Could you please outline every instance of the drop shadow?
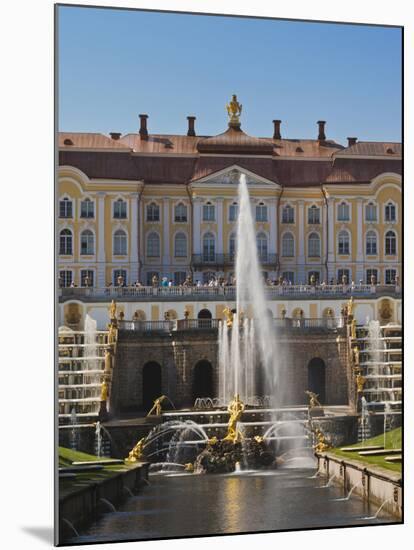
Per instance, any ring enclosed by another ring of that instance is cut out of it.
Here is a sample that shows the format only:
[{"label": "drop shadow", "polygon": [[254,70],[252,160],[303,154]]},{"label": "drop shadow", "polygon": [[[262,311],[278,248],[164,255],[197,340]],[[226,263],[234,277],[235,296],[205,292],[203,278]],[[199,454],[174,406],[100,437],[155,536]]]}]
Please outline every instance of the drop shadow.
[{"label": "drop shadow", "polygon": [[20,529],[24,532],[38,539],[48,543],[48,544],[53,545],[54,543],[54,531],[53,527],[47,526],[25,526]]}]

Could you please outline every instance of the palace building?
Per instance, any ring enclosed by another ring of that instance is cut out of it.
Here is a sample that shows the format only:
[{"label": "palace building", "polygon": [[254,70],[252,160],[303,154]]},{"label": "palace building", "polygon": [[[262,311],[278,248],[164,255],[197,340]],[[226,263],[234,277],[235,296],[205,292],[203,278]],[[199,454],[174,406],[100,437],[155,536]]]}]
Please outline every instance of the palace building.
[{"label": "palace building", "polygon": [[236,225],[238,209],[237,185],[241,173],[246,175],[255,216],[257,232],[257,249],[265,278],[271,281],[283,281],[294,286],[312,283],[370,285],[399,285],[401,276],[402,152],[401,143],[360,141],[351,136],[345,146],[328,139],[324,121],[318,121],[314,139],[285,139],[281,120],[273,120],[273,131],[266,137],[249,136],[243,131],[238,118],[231,118],[226,131],[214,136],[196,135],[196,117],[188,116],[188,129],[183,135],[151,134],[149,116],[141,113],[138,131],[132,135],[59,132],[58,200],[58,266],[60,287],[88,287],[102,290],[119,284],[134,285],[138,280],[144,287],[166,276],[176,288],[190,275],[193,283],[203,284],[214,278],[230,282],[235,269]]}]

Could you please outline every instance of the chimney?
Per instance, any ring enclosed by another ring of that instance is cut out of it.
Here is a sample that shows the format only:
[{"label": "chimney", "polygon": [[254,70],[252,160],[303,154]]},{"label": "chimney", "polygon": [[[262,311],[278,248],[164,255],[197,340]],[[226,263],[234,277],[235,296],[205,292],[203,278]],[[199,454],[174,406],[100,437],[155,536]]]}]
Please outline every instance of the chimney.
[{"label": "chimney", "polygon": [[318,121],[317,123],[319,127],[318,140],[321,141],[326,141],[325,128],[326,121]]},{"label": "chimney", "polygon": [[348,143],[348,147],[350,147],[356,144],[357,142],[357,137],[347,137]]},{"label": "chimney", "polygon": [[196,118],[195,116],[187,116],[188,123],[188,127],[187,136],[196,136],[195,130],[194,126]]},{"label": "chimney", "polygon": [[148,138],[147,123],[148,115],[146,114],[139,114],[140,122],[140,128],[139,133],[142,140],[147,140]]},{"label": "chimney", "polygon": [[110,132],[110,134],[109,134],[111,138],[111,139],[115,140],[119,140],[121,136],[121,133],[114,132]]},{"label": "chimney", "polygon": [[273,139],[281,139],[280,126],[282,121],[280,120],[273,120],[274,128]]}]

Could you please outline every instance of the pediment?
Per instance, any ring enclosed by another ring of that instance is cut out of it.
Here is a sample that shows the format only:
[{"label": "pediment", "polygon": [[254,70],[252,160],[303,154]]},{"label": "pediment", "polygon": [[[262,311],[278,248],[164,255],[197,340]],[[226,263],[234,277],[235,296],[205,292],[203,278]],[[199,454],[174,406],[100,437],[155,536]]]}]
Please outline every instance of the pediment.
[{"label": "pediment", "polygon": [[192,184],[197,186],[200,184],[203,186],[207,186],[211,185],[215,186],[228,185],[236,185],[239,183],[241,174],[245,175],[247,184],[251,186],[259,185],[257,186],[270,186],[279,188],[280,186],[275,182],[263,177],[237,165],[233,165],[231,166],[193,181]]}]

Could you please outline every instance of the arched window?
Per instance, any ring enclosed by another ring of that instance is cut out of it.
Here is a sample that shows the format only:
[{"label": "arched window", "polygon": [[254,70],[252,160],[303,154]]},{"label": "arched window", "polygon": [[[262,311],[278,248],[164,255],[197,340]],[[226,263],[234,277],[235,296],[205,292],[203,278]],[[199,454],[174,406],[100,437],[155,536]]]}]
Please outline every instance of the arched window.
[{"label": "arched window", "polygon": [[187,222],[187,206],[182,203],[180,203],[175,206],[174,214],[174,218],[175,222]]},{"label": "arched window", "polygon": [[320,257],[320,238],[318,234],[316,233],[311,233],[308,238],[308,253],[309,257]]},{"label": "arched window", "polygon": [[84,230],[81,234],[81,247],[80,254],[83,255],[93,255],[94,253],[94,236],[92,231],[90,230]]},{"label": "arched window", "polygon": [[365,207],[365,218],[366,222],[376,222],[377,220],[377,208],[375,204],[371,202],[369,202]]},{"label": "arched window", "polygon": [[267,222],[268,220],[267,207],[263,202],[260,202],[256,207],[256,221],[259,222]]},{"label": "arched window", "polygon": [[72,232],[68,229],[64,229],[60,232],[59,247],[59,254],[62,255],[72,255],[73,253],[73,239]]},{"label": "arched window", "polygon": [[338,254],[341,255],[349,255],[350,253],[350,244],[349,235],[347,231],[340,231],[338,237]]},{"label": "arched window", "polygon": [[234,233],[232,233],[229,238],[229,251],[230,257],[233,259],[235,257],[236,251],[236,238]]},{"label": "arched window", "polygon": [[266,235],[263,233],[259,233],[256,238],[257,248],[259,261],[267,261],[268,249],[268,243]]},{"label": "arched window", "polygon": [[72,218],[73,216],[73,205],[72,200],[66,197],[59,201],[59,217],[62,218]]},{"label": "arched window", "polygon": [[287,205],[283,207],[282,214],[282,223],[294,223],[294,210],[292,206],[288,205]]},{"label": "arched window", "polygon": [[229,210],[229,221],[232,222],[236,221],[237,220],[238,212],[238,204],[236,203],[234,203],[230,205]]},{"label": "arched window", "polygon": [[178,233],[175,235],[174,246],[174,256],[177,257],[186,257],[187,255],[187,238],[185,234],[183,233]]},{"label": "arched window", "polygon": [[282,238],[282,256],[285,257],[293,257],[294,255],[294,238],[292,234],[290,233],[285,233]]},{"label": "arched window", "polygon": [[375,232],[373,231],[368,231],[366,235],[366,255],[376,255],[377,253],[377,237]]},{"label": "arched window", "polygon": [[147,237],[147,257],[160,257],[160,238],[158,234],[154,232],[151,232]]},{"label": "arched window", "polygon": [[215,260],[215,240],[214,235],[210,233],[206,233],[203,238],[203,261],[212,262],[216,261]]},{"label": "arched window", "polygon": [[396,220],[396,208],[394,203],[390,202],[388,202],[385,206],[385,213],[384,211],[385,217],[385,221],[388,222],[395,222]]},{"label": "arched window", "polygon": [[203,205],[203,221],[214,221],[215,219],[215,209],[214,205],[210,202],[207,202],[207,203]]},{"label": "arched window", "polygon": [[308,210],[308,224],[320,224],[320,210],[316,205],[312,205]]},{"label": "arched window", "polygon": [[115,231],[113,239],[113,254],[116,255],[126,255],[127,253],[127,237],[126,232],[120,229],[116,231]]},{"label": "arched window", "polygon": [[349,209],[349,205],[343,201],[338,206],[338,212],[337,217],[338,221],[349,221],[350,217]]},{"label": "arched window", "polygon": [[388,231],[385,235],[385,255],[390,255],[395,256],[396,254],[396,236],[394,232],[395,231]]},{"label": "arched window", "polygon": [[158,205],[153,202],[148,205],[147,206],[147,221],[157,222],[160,221],[160,209]]},{"label": "arched window", "polygon": [[119,198],[114,202],[113,207],[113,218],[118,219],[126,219],[127,217],[127,205],[125,201],[123,199]]},{"label": "arched window", "polygon": [[83,218],[94,218],[94,204],[92,200],[88,198],[84,199],[86,200],[81,201],[81,212],[80,217]]}]

